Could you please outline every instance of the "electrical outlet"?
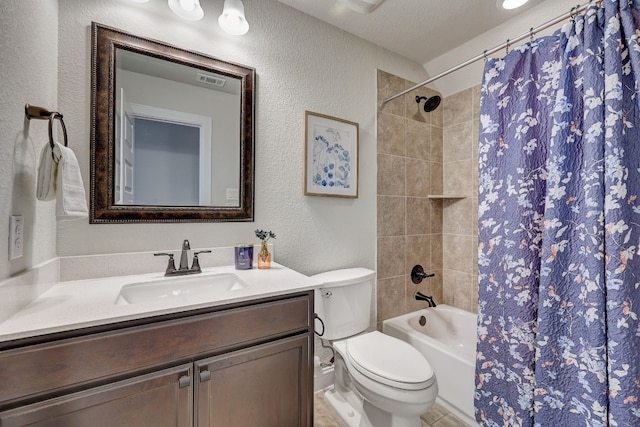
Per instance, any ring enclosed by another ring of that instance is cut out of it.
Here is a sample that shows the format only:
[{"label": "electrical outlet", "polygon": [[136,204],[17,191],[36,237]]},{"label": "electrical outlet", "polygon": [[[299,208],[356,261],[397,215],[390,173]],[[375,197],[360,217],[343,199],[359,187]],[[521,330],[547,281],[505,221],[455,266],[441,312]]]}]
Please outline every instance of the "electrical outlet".
[{"label": "electrical outlet", "polygon": [[12,260],[23,256],[24,234],[24,230],[23,219],[22,215],[11,215],[10,218],[9,243],[9,259]]}]

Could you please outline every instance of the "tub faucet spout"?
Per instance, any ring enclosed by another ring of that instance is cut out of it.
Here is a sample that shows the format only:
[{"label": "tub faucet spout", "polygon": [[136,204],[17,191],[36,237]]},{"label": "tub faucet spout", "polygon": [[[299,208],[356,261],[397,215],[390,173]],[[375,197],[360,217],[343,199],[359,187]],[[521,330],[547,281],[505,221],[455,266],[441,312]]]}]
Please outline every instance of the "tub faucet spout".
[{"label": "tub faucet spout", "polygon": [[432,296],[429,296],[425,295],[418,291],[418,292],[415,293],[415,299],[427,302],[428,306],[431,307],[436,307],[437,305],[434,300]]}]

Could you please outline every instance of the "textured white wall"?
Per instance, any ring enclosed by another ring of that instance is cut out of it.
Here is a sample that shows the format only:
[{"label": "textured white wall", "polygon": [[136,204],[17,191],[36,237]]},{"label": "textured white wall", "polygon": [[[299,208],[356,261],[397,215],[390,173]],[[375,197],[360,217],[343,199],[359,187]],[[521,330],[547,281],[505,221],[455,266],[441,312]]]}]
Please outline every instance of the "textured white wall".
[{"label": "textured white wall", "polygon": [[[59,14],[59,106],[65,115],[71,146],[77,154],[87,189],[89,180],[90,94],[90,26],[92,21],[231,61],[255,67],[257,74],[257,94],[255,143],[256,171],[255,223],[89,225],[87,221],[63,222],[58,225],[57,246],[59,255],[92,254],[178,248],[182,239],[189,238],[193,247],[225,246],[255,240],[253,232],[256,228],[271,229],[278,235],[274,243],[278,261],[301,272],[309,274],[340,267],[357,266],[375,268],[376,204],[376,69],[379,68],[414,81],[423,80],[427,75],[421,66],[301,13],[275,0],[244,0],[245,12],[251,26],[249,33],[242,37],[228,36],[219,29],[217,22],[223,4],[223,0],[202,0],[205,19],[195,23],[183,21],[173,15],[163,0],[140,4],[125,0],[61,0]],[[360,123],[360,186],[358,199],[304,197],[302,193],[304,110],[340,117]]]},{"label": "textured white wall", "polygon": [[[430,76],[434,76],[503,43],[508,39],[512,39],[527,32],[533,27],[537,27],[569,11],[577,5],[585,3],[585,1],[568,0],[546,0],[499,26],[483,34],[431,61],[423,65]],[[481,83],[484,64],[482,59],[473,64],[436,81],[430,85],[442,93],[445,97]],[[560,24],[536,36],[540,36],[549,34],[561,26]],[[504,56],[505,52],[501,51],[492,56],[497,57]],[[515,44],[517,45],[527,42],[525,40]]]},{"label": "textured white wall", "polygon": [[[56,233],[55,208],[52,202],[38,202],[35,197],[35,177],[41,149],[48,139],[47,121],[26,121],[23,108],[26,103],[41,106],[55,110],[57,106],[57,52],[58,0],[3,0],[0,6],[0,75],[1,79],[0,98],[0,280],[55,256],[55,237]],[[8,246],[9,216],[13,214],[24,215],[24,257],[8,262]]]}]

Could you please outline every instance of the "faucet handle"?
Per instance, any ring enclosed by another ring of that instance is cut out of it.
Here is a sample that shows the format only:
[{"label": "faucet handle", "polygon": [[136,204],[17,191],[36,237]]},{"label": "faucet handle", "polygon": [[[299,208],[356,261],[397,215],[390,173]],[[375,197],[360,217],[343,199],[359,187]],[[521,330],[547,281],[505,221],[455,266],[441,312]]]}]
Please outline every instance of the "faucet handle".
[{"label": "faucet handle", "polygon": [[415,265],[412,270],[410,276],[414,284],[418,284],[422,282],[423,279],[433,277],[436,275],[433,273],[426,273],[421,265]]},{"label": "faucet handle", "polygon": [[175,268],[174,255],[171,253],[154,253],[154,256],[168,256],[169,258],[166,270],[165,275],[167,275],[171,272],[175,271],[177,269]]},{"label": "faucet handle", "polygon": [[203,250],[199,251],[195,251],[193,254],[193,261],[191,269],[192,270],[200,272],[201,268],[199,264],[198,254],[203,253],[210,253],[213,251],[209,250]]}]

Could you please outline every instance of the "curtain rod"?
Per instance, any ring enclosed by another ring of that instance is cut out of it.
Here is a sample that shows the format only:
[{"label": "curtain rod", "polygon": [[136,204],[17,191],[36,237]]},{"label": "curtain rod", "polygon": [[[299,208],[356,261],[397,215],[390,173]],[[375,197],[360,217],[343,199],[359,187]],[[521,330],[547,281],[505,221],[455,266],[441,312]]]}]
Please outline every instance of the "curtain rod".
[{"label": "curtain rod", "polygon": [[532,27],[529,31],[522,34],[513,39],[509,39],[501,44],[451,68],[441,73],[399,93],[383,100],[382,106],[393,100],[414,90],[439,79],[482,59],[486,59],[490,55],[510,46],[528,37],[532,37],[537,33],[561,22],[569,18],[573,18],[584,11],[593,2],[591,0],[587,3],[574,7],[568,12],[542,24],[535,28]]}]

